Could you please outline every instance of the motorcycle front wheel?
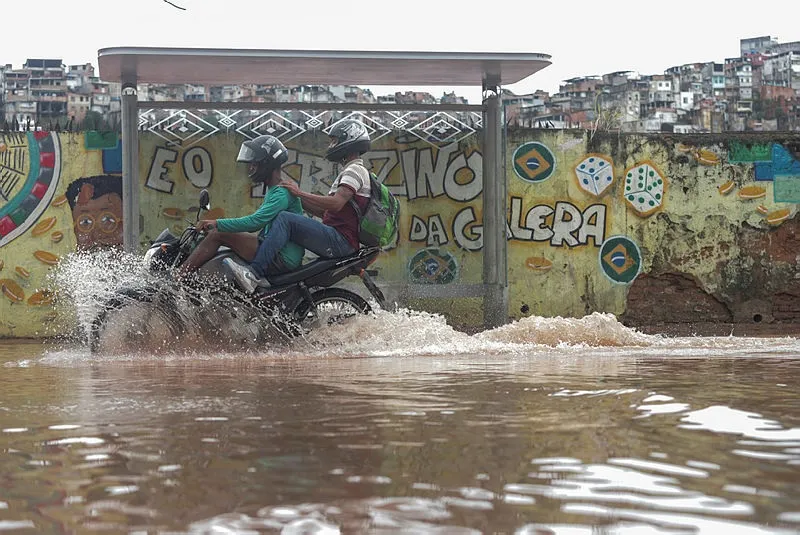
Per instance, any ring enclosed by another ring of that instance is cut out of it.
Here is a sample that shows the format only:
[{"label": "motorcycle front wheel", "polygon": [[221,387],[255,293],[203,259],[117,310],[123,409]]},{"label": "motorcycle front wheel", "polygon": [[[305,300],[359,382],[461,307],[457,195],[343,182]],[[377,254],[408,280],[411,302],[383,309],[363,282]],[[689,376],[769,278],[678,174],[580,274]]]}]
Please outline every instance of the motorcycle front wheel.
[{"label": "motorcycle front wheel", "polygon": [[101,351],[128,351],[137,347],[144,348],[159,341],[172,340],[183,331],[177,318],[160,307],[151,299],[124,296],[111,298],[104,303],[91,325],[88,339],[90,351],[95,354]]},{"label": "motorcycle front wheel", "polygon": [[341,323],[353,317],[371,312],[371,307],[364,299],[354,292],[340,288],[327,288],[313,293],[312,298],[316,306],[316,311],[305,299],[296,307],[292,315],[295,322],[302,332],[306,333],[316,328]]}]

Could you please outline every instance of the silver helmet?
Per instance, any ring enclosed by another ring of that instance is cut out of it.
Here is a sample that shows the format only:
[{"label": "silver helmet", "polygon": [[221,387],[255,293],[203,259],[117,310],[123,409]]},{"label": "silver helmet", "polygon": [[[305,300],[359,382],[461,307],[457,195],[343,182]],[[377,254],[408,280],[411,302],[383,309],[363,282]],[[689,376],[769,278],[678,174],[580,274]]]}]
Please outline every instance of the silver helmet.
[{"label": "silver helmet", "polygon": [[276,137],[269,135],[262,135],[254,139],[243,142],[237,157],[237,162],[249,164],[248,171],[248,176],[254,183],[267,182],[275,169],[279,169],[288,159],[288,152],[285,146]]},{"label": "silver helmet", "polygon": [[370,151],[370,139],[369,134],[364,124],[356,120],[350,119],[346,119],[334,124],[328,132],[331,141],[325,155],[326,159],[333,162],[340,162],[344,160],[346,156],[356,153],[360,155]]}]

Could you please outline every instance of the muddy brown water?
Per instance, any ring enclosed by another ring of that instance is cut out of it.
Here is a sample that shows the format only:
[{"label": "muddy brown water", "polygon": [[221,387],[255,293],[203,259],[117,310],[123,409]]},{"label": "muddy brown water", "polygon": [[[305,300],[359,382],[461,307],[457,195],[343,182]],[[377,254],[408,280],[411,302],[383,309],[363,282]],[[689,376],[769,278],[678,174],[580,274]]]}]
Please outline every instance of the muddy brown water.
[{"label": "muddy brown water", "polygon": [[92,356],[79,344],[0,341],[0,532],[77,533],[99,532],[237,533],[800,533],[800,342],[796,338],[662,337],[640,334],[601,314],[580,320],[532,318],[491,332],[468,335],[452,330],[440,319],[423,314],[399,313],[363,318],[293,346],[245,352],[136,349]]}]

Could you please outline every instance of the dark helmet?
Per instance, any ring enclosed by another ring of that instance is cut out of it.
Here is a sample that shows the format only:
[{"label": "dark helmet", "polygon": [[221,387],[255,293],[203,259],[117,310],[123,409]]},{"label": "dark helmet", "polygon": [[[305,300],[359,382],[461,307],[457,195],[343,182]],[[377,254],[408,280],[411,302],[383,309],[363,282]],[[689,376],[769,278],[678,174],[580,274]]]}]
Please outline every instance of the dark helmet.
[{"label": "dark helmet", "polygon": [[269,135],[263,135],[254,139],[243,142],[237,157],[237,162],[249,164],[248,171],[248,176],[254,183],[265,182],[271,177],[273,171],[280,168],[288,159],[288,152],[285,146],[276,137]]},{"label": "dark helmet", "polygon": [[326,159],[333,162],[341,162],[346,156],[355,153],[360,155],[370,151],[370,139],[369,134],[364,124],[356,120],[346,119],[334,124],[329,130],[328,136],[332,139],[325,155]]}]

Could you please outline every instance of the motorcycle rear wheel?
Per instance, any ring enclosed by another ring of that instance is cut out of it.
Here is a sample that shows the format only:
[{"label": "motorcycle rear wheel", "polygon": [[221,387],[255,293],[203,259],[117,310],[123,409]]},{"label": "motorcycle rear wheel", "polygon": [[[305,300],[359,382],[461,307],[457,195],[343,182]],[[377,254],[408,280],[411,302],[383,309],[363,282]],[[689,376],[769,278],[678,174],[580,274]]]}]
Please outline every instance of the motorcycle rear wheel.
[{"label": "motorcycle rear wheel", "polygon": [[340,288],[327,288],[313,292],[312,297],[317,309],[315,315],[312,305],[304,300],[293,311],[292,317],[302,333],[306,333],[313,329],[340,323],[358,315],[370,313],[372,309],[365,299],[354,292]]}]

